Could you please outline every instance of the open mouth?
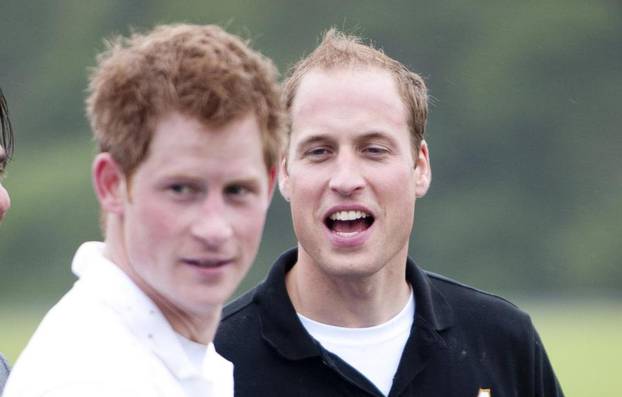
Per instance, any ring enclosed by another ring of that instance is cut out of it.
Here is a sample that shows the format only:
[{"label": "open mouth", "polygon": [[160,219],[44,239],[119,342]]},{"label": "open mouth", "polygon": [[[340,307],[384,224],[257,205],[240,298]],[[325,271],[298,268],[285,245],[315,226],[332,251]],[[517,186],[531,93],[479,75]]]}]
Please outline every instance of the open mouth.
[{"label": "open mouth", "polygon": [[345,210],[343,211],[337,211],[330,214],[325,220],[325,224],[329,230],[342,236],[352,236],[368,229],[374,223],[374,216],[364,211],[356,210]]}]

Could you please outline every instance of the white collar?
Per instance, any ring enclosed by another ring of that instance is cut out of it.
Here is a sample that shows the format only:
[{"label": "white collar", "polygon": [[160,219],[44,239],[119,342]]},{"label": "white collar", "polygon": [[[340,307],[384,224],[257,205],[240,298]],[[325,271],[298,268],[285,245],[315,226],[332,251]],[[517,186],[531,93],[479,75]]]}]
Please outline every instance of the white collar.
[{"label": "white collar", "polygon": [[79,278],[76,286],[83,289],[89,294],[111,308],[140,342],[161,360],[178,379],[182,380],[199,377],[211,383],[217,380],[223,370],[231,370],[233,365],[216,352],[212,342],[207,347],[202,368],[196,368],[186,353],[177,335],[158,307],[152,301],[129,277],[124,271],[103,255],[105,244],[100,242],[86,242],[81,245],[75,254],[72,264],[72,270]]}]

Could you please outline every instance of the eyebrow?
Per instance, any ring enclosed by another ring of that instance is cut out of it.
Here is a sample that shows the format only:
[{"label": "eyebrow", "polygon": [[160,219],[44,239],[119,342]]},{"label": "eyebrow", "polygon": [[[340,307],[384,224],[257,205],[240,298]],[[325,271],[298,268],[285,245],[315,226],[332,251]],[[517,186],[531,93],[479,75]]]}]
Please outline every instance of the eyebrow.
[{"label": "eyebrow", "polygon": [[313,144],[320,143],[330,143],[334,142],[334,138],[324,134],[316,134],[308,137],[299,142],[296,146],[296,153],[298,154],[302,151],[307,147]]},{"label": "eyebrow", "polygon": [[[317,135],[312,135],[299,142],[296,148],[297,153],[310,145],[317,143],[331,143],[335,141],[334,137],[328,135],[320,134],[315,134]],[[381,132],[372,130],[361,135],[355,138],[355,142],[363,142],[376,139],[382,140],[387,142],[393,145],[397,145],[397,144],[394,138],[388,134]]]},{"label": "eyebrow", "polygon": [[396,144],[395,139],[391,136],[388,134],[376,131],[371,131],[369,132],[364,134],[356,138],[357,141],[365,141],[369,140],[378,139],[386,141],[393,144]]},{"label": "eyebrow", "polygon": [[315,134],[317,135],[312,135],[306,138],[299,142],[298,146],[304,146],[318,142],[322,142],[334,140],[332,138],[326,135],[320,134]]},{"label": "eyebrow", "polygon": [[[197,183],[201,184],[204,183],[204,179],[202,177],[195,175],[189,175],[183,172],[174,172],[162,176],[162,180],[166,183],[170,183],[175,181],[179,181],[185,183]],[[254,184],[256,185],[261,177],[260,173],[255,174],[251,172],[236,176],[231,176],[226,184],[226,185],[233,184],[245,184],[249,185]],[[207,184],[211,186],[211,183]]]},{"label": "eyebrow", "polygon": [[232,180],[225,184],[225,187],[230,186],[237,185],[246,187],[251,189],[252,190],[259,190],[261,185],[260,180],[258,177],[254,176],[249,176],[247,177],[241,177],[236,179],[232,179]]}]

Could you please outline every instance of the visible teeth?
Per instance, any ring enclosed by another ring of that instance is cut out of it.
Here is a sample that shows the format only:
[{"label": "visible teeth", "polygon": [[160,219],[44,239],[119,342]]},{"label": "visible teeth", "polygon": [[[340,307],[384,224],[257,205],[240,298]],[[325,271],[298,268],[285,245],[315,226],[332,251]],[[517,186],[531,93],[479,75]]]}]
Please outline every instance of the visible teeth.
[{"label": "visible teeth", "polygon": [[330,215],[330,219],[333,220],[346,221],[350,221],[358,219],[365,218],[369,216],[368,214],[362,211],[352,210],[348,211],[339,211],[334,213]]}]

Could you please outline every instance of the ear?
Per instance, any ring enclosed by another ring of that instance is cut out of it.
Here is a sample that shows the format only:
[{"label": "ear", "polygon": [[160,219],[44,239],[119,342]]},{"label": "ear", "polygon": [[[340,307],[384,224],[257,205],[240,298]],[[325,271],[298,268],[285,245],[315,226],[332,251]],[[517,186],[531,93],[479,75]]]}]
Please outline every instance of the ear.
[{"label": "ear", "polygon": [[419,146],[419,148],[415,162],[415,189],[416,197],[419,198],[423,197],[427,192],[430,185],[432,176],[431,173],[431,167],[429,153],[429,149],[425,140],[422,140]]},{"label": "ear", "polygon": [[276,184],[278,171],[277,170],[278,166],[277,165],[273,165],[268,171],[268,194],[269,200],[267,201],[271,203],[274,192]]},{"label": "ear", "polygon": [[290,202],[290,197],[291,191],[289,177],[287,167],[287,156],[283,156],[281,160],[280,165],[278,176],[279,182],[279,189],[281,194],[286,201]]},{"label": "ear", "polygon": [[114,160],[109,153],[99,153],[94,159],[92,167],[92,180],[97,198],[103,211],[110,213],[122,213],[123,209],[123,201],[125,189],[125,177],[119,166]]}]

